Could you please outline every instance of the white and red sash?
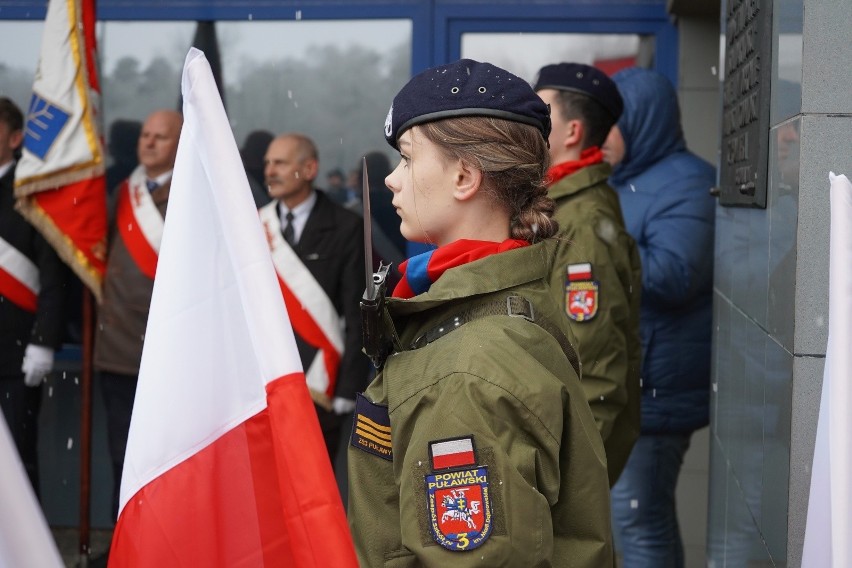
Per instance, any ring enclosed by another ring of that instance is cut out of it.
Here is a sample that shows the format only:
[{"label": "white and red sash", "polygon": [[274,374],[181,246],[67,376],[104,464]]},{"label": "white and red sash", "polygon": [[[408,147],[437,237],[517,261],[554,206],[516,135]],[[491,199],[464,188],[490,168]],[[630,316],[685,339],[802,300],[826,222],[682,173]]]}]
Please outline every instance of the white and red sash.
[{"label": "white and red sash", "polygon": [[116,214],[116,220],[120,235],[131,257],[142,273],[154,280],[164,224],[164,220],[153,200],[147,187],[143,166],[138,166],[127,180],[120,186]]},{"label": "white and red sash", "polygon": [[5,240],[0,237],[0,295],[7,299],[19,307],[31,313],[35,313],[37,305],[38,294],[40,289],[39,271],[36,265],[26,256]]},{"label": "white and red sash", "polygon": [[294,331],[305,341],[317,349],[317,354],[304,374],[314,401],[330,411],[340,362],[344,349],[343,329],[344,322],[337,312],[334,305],[323,289],[282,236],[280,221],[276,207],[277,201],[273,201],[259,210],[260,218],[266,233],[279,283]]}]

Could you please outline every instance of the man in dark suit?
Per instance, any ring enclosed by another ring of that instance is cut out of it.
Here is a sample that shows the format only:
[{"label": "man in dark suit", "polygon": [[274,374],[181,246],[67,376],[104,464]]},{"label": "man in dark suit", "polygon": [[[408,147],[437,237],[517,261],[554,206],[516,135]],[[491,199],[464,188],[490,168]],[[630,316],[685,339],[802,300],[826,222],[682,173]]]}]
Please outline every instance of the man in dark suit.
[{"label": "man in dark suit", "polygon": [[23,116],[19,108],[8,98],[0,96],[0,406],[34,490],[38,494],[37,442],[38,416],[42,395],[42,381],[54,366],[54,350],[60,346],[64,323],[65,287],[68,277],[66,267],[40,233],[14,209],[14,190],[15,158],[23,139]]},{"label": "man in dark suit", "polygon": [[362,220],[358,215],[341,207],[313,185],[319,170],[318,152],[314,143],[306,135],[291,133],[276,137],[270,144],[265,155],[265,180],[272,202],[259,210],[264,225],[284,298],[295,334],[308,385],[314,400],[330,458],[334,462],[339,443],[341,427],[354,408],[355,395],[366,386],[369,371],[368,360],[361,352],[362,347],[359,302],[365,288]]}]

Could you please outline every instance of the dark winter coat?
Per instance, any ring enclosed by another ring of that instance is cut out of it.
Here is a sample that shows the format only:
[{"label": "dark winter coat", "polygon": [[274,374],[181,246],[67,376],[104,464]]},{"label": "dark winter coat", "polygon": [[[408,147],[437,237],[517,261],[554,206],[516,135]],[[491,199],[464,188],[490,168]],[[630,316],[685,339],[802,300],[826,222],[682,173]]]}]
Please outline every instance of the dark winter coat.
[{"label": "dark winter coat", "polygon": [[625,158],[615,169],[610,181],[620,197],[627,229],[637,242],[642,264],[641,328],[643,347],[642,382],[642,433],[687,433],[708,424],[712,318],[713,247],[714,239],[715,203],[709,192],[715,181],[715,170],[711,165],[688,151],[682,133],[676,93],[670,82],[658,73],[641,69],[628,69],[614,76],[626,107],[618,124],[625,142]]}]

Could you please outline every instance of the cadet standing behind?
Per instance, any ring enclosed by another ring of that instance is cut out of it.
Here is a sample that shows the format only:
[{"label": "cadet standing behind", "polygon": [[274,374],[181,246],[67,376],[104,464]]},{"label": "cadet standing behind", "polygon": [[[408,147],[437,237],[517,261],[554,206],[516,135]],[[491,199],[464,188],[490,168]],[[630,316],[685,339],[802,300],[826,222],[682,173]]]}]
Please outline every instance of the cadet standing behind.
[{"label": "cadet standing behind", "polygon": [[357,401],[355,423],[349,449],[350,524],[361,566],[562,566],[597,568],[613,565],[607,477],[602,443],[578,379],[578,365],[566,319],[550,296],[549,281],[555,251],[553,207],[543,180],[547,164],[548,109],[525,81],[491,64],[463,60],[417,74],[396,96],[385,123],[385,139],[400,152],[401,162],[386,179],[406,239],[439,246],[402,263],[403,279],[387,301],[386,336],[397,338],[381,372]]},{"label": "cadet standing behind", "polygon": [[607,183],[612,168],[604,161],[600,148],[622,111],[622,100],[613,82],[597,68],[575,63],[561,63],[542,67],[534,89],[550,107],[553,129],[549,137],[552,166],[548,172],[549,196],[557,202],[555,217],[560,226],[558,259],[551,280],[553,294],[567,315],[577,340],[582,366],[582,383],[606,449],[610,485],[615,484],[639,432],[639,369],[641,354],[639,334],[639,306],[641,286],[640,260],[634,241],[626,231],[617,195]]},{"label": "cadet standing behind", "polygon": [[23,115],[16,105],[7,97],[0,97],[0,406],[35,493],[39,494],[37,455],[38,417],[42,393],[41,383],[54,365],[54,351],[61,343],[64,323],[65,285],[68,279],[68,270],[41,234],[14,209],[14,188],[15,158],[23,139]]},{"label": "cadet standing behind", "polygon": [[99,371],[101,388],[106,408],[108,444],[113,468],[113,517],[117,515],[120,484],[131,417],[159,250],[182,120],[180,113],[169,110],[159,110],[150,114],[144,122],[138,142],[137,150],[140,164],[112,194],[110,206],[110,226],[107,265],[103,286],[103,300],[98,310],[93,366]]}]

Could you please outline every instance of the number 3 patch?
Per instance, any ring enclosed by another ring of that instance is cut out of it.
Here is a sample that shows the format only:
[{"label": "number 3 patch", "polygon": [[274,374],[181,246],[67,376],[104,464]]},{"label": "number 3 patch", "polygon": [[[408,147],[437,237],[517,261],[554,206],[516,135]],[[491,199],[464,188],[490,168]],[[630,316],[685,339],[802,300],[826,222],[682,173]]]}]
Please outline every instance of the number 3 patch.
[{"label": "number 3 patch", "polygon": [[434,540],[443,547],[452,551],[472,550],[482,545],[490,536],[493,526],[487,467],[477,464],[472,437],[460,438],[430,442],[429,448],[433,472],[425,476],[425,480],[428,502],[429,522]]}]

